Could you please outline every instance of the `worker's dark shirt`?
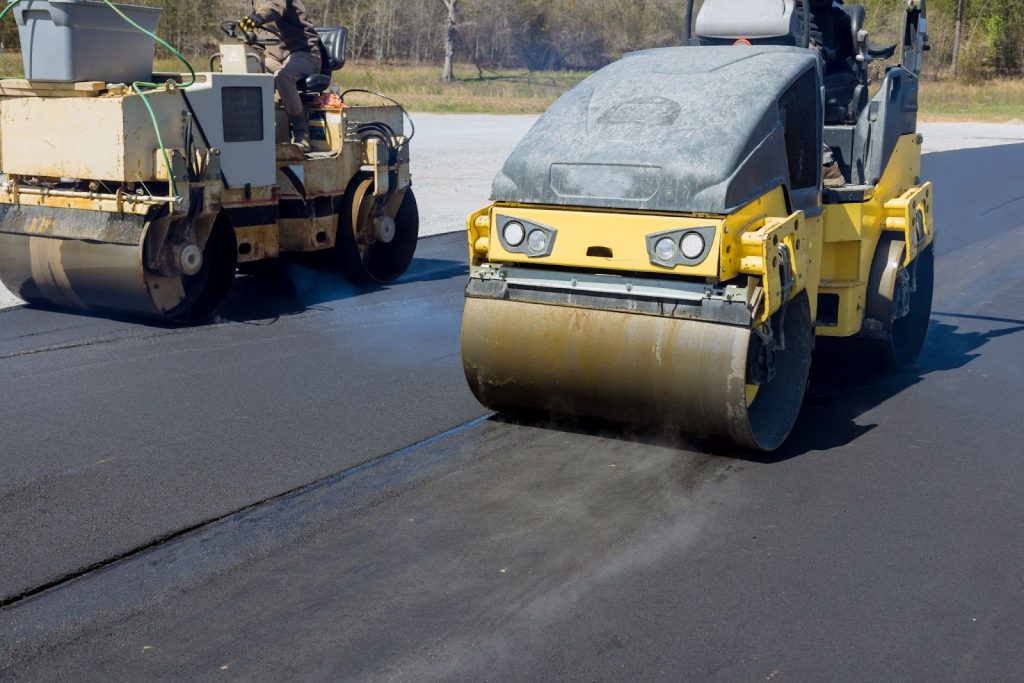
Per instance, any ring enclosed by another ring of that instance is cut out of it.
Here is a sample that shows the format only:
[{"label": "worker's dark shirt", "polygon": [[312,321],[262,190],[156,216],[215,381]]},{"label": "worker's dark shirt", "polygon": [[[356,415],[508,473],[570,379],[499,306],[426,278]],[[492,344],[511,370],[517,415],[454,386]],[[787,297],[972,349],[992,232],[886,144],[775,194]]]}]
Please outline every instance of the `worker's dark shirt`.
[{"label": "worker's dark shirt", "polygon": [[280,44],[268,46],[265,51],[270,56],[283,63],[291,53],[307,51],[319,56],[318,48],[319,38],[305,10],[302,0],[252,0],[253,15],[265,24],[258,34],[259,40],[272,41],[280,41]]}]

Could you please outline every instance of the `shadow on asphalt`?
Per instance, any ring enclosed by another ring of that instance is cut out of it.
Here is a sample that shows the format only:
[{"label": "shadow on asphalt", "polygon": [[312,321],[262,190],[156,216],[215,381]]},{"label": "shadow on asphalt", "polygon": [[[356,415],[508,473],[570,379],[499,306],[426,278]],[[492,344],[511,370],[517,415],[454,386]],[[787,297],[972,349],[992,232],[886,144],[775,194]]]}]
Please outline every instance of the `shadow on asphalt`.
[{"label": "shadow on asphalt", "polygon": [[35,304],[31,304],[16,308],[44,313],[56,313],[69,318],[107,320],[137,328],[174,331],[186,328],[195,329],[224,322],[260,325],[271,325],[284,319],[312,311],[331,312],[332,308],[326,304],[343,301],[412,284],[447,280],[458,277],[468,277],[468,265],[463,261],[422,258],[415,258],[405,276],[393,283],[362,286],[354,284],[335,272],[324,271],[289,262],[269,262],[247,274],[237,276],[228,298],[214,319],[207,323],[184,326],[151,318],[111,311],[93,313]]},{"label": "shadow on asphalt", "polygon": [[337,273],[313,268],[294,262],[273,263],[255,272],[237,277],[229,298],[218,314],[219,321],[268,324],[312,310],[331,310],[326,304],[343,301],[411,284],[447,280],[452,278],[468,276],[468,266],[464,262],[439,259],[416,258],[405,275],[393,284],[356,285]]},{"label": "shadow on asphalt", "polygon": [[[931,321],[927,343],[917,367],[907,372],[889,372],[879,369],[865,372],[864,367],[875,368],[842,356],[841,348],[826,348],[816,355],[809,389],[800,418],[789,441],[778,452],[751,459],[764,463],[780,462],[814,451],[821,451],[844,446],[876,428],[876,424],[859,424],[860,417],[921,381],[930,373],[957,370],[966,366],[981,355],[981,349],[992,340],[1024,332],[1024,321],[936,312]],[[990,322],[999,327],[986,332],[963,332],[952,322],[958,319]]]}]

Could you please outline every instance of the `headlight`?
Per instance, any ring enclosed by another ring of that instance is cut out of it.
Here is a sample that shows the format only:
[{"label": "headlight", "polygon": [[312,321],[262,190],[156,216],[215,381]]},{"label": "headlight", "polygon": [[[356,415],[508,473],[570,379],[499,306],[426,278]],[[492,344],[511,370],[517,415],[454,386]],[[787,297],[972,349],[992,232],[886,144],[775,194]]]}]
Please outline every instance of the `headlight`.
[{"label": "headlight", "polygon": [[525,228],[521,223],[513,221],[506,224],[503,231],[503,236],[507,245],[511,247],[517,247],[522,244],[526,236]]},{"label": "headlight", "polygon": [[704,253],[706,244],[704,239],[698,232],[686,232],[680,241],[680,248],[683,255],[686,259],[694,260],[700,257]]},{"label": "headlight", "polygon": [[546,251],[548,246],[549,240],[548,234],[541,230],[534,230],[529,234],[528,243],[530,250],[536,253],[542,253]]},{"label": "headlight", "polygon": [[671,238],[666,237],[658,241],[655,247],[655,254],[658,259],[665,262],[670,262],[676,259],[677,253],[677,249],[676,242]]},{"label": "headlight", "polygon": [[645,239],[647,251],[651,264],[660,268],[695,267],[705,263],[711,256],[717,230],[716,226],[702,226],[689,228],[685,227],[646,235]]}]

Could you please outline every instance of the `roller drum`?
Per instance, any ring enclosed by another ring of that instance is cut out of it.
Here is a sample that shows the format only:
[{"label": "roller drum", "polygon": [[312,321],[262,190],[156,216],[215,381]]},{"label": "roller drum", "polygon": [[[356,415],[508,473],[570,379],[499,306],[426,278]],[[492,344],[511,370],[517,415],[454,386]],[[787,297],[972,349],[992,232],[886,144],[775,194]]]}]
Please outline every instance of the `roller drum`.
[{"label": "roller drum", "polygon": [[602,418],[622,422],[661,426],[682,433],[729,440],[749,449],[772,450],[780,446],[792,429],[802,403],[810,362],[811,339],[810,314],[802,294],[783,321],[788,335],[786,350],[776,354],[776,378],[759,389],[749,404],[748,353],[754,334],[750,328],[709,322],[628,313],[619,311],[558,306],[494,299],[467,298],[462,335],[462,350],[465,373],[472,391],[483,404],[495,410],[537,409],[554,414]]},{"label": "roller drum", "polygon": [[143,261],[144,245],[150,231],[148,223],[143,229],[140,244],[117,243],[0,231],[0,279],[8,289],[28,303],[62,309],[140,316],[178,323],[196,322],[211,316],[224,300],[230,289],[236,267],[234,238],[230,231],[215,227],[203,248],[202,265],[194,275],[161,276],[146,269]]}]

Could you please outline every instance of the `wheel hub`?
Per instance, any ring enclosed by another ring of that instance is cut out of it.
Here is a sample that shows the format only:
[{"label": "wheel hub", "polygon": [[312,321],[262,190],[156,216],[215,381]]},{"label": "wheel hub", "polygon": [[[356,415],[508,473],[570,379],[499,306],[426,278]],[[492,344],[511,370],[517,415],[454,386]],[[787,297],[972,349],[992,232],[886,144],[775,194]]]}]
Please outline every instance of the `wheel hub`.
[{"label": "wheel hub", "polygon": [[187,276],[193,276],[197,274],[201,271],[203,264],[203,251],[195,244],[188,244],[180,248],[178,260],[181,272]]},{"label": "wheel hub", "polygon": [[375,220],[375,224],[378,240],[384,243],[391,243],[395,238],[397,231],[397,226],[395,220],[388,216],[383,216]]}]

